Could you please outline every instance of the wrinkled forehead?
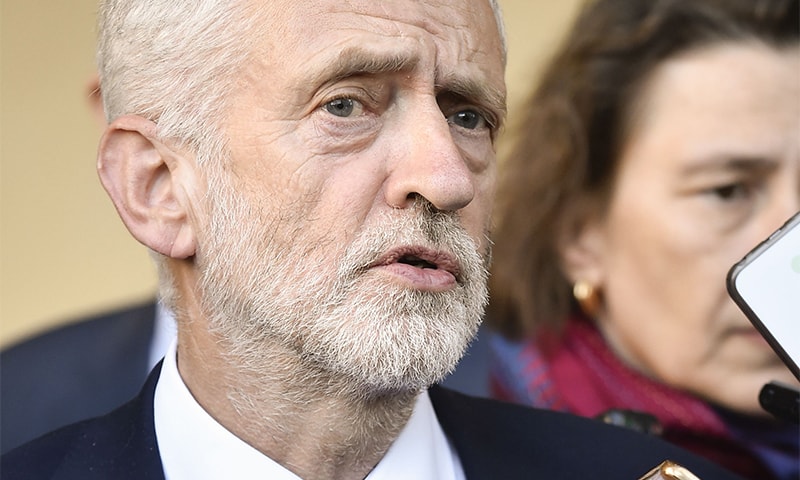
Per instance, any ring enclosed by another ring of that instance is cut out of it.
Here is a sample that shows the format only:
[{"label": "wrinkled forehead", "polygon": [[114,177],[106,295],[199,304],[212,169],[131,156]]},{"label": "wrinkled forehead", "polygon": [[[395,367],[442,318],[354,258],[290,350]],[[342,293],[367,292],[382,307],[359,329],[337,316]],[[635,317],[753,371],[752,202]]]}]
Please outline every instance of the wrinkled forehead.
[{"label": "wrinkled forehead", "polygon": [[288,55],[294,62],[301,64],[323,49],[346,49],[357,45],[406,51],[416,50],[422,61],[434,62],[437,69],[446,70],[461,63],[469,63],[486,70],[504,68],[504,47],[496,16],[489,0],[251,0],[259,5],[264,13],[262,34],[265,41],[264,49],[260,53],[277,61],[281,55]]},{"label": "wrinkled forehead", "polygon": [[262,7],[275,22],[288,26],[297,26],[305,23],[316,24],[328,21],[332,23],[349,17],[355,20],[373,21],[377,28],[383,23],[394,23],[415,26],[434,34],[442,34],[447,28],[454,28],[463,32],[496,35],[498,30],[497,19],[490,0],[304,0],[248,0]]}]

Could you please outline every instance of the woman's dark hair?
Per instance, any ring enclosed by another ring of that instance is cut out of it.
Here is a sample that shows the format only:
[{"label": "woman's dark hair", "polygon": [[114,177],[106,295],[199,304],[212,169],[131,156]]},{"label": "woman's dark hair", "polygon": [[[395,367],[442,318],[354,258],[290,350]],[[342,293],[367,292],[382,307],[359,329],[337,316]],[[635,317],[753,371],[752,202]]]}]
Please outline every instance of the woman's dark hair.
[{"label": "woman's dark hair", "polygon": [[498,191],[493,270],[490,281],[491,297],[488,322],[511,338],[529,334],[544,326],[559,327],[574,306],[570,282],[563,273],[558,244],[578,232],[584,219],[602,214],[609,201],[621,148],[624,144],[637,98],[650,73],[665,60],[692,49],[723,42],[760,42],[775,48],[796,47],[800,38],[800,13],[797,0],[598,0],[585,4],[565,41],[544,72],[540,84],[522,108],[510,133],[511,151],[501,164],[501,177]]}]

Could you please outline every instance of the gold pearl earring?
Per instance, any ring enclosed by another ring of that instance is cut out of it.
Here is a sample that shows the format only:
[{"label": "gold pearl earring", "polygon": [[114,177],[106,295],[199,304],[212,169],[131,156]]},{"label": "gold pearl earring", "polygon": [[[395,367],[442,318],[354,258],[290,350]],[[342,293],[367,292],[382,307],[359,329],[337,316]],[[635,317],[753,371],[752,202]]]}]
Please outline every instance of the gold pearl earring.
[{"label": "gold pearl earring", "polygon": [[599,289],[586,281],[580,280],[573,285],[573,296],[577,301],[582,311],[591,318],[595,317],[599,311],[600,307],[600,296]]}]

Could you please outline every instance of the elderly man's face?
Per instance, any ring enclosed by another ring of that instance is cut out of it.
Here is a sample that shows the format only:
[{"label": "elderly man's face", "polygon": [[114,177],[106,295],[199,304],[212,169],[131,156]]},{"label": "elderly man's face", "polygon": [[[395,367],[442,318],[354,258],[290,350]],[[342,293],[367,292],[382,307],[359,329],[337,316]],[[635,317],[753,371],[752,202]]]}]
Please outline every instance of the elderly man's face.
[{"label": "elderly man's face", "polygon": [[209,197],[210,233],[200,238],[197,256],[209,313],[225,334],[247,347],[278,341],[324,369],[349,375],[378,388],[418,388],[437,379],[455,364],[477,327],[486,298],[485,273],[489,247],[486,239],[495,175],[493,138],[503,114],[505,89],[500,39],[490,6],[478,0],[404,1],[291,1],[278,8],[254,41],[256,50],[240,81],[226,129],[232,159]]}]

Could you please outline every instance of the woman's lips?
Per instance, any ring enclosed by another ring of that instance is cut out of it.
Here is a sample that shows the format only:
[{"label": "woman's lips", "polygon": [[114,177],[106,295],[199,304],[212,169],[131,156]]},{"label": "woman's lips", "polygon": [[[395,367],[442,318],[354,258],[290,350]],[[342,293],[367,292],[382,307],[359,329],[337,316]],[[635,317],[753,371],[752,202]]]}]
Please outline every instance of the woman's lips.
[{"label": "woman's lips", "polygon": [[767,341],[759,331],[753,325],[743,325],[741,326],[731,327],[728,331],[728,335],[734,337],[742,339],[752,343],[761,345],[764,348],[771,349]]}]

